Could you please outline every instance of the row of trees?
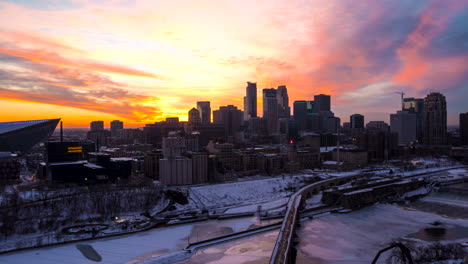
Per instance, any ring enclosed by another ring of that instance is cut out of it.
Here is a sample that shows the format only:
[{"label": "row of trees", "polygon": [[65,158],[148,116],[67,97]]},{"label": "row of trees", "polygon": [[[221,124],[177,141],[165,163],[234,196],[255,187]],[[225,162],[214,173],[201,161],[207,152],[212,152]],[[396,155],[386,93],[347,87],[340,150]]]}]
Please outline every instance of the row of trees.
[{"label": "row of trees", "polygon": [[61,197],[57,197],[50,199],[42,199],[38,201],[22,204],[11,198],[9,206],[0,208],[0,237],[6,238],[14,234],[24,234],[38,232],[46,232],[55,231],[66,225],[71,225],[80,221],[99,220],[103,221],[111,219],[114,216],[134,212],[144,212],[148,211],[162,199],[161,190],[160,185],[151,185],[142,187],[126,188],[113,187],[115,188],[106,187],[99,191],[91,190],[87,192],[68,195]]}]

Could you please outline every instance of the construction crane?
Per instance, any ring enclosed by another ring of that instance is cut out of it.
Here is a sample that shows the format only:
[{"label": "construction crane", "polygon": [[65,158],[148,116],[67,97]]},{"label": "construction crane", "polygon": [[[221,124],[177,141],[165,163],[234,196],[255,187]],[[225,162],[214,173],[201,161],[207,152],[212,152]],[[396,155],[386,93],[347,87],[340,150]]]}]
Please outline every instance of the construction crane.
[{"label": "construction crane", "polygon": [[404,110],[404,97],[405,93],[403,92],[395,92],[393,93],[400,94],[401,96],[401,110]]}]

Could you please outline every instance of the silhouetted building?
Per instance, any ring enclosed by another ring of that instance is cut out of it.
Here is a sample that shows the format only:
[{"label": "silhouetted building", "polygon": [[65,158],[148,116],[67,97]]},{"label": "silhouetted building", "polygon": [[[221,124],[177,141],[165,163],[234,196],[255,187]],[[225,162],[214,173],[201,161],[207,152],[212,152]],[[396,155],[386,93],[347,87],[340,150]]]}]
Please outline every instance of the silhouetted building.
[{"label": "silhouetted building", "polygon": [[314,101],[316,106],[316,110],[317,112],[326,111],[331,111],[331,97],[328,95],[320,94],[314,96]]},{"label": "silhouetted building", "polygon": [[192,108],[188,113],[188,124],[191,126],[195,126],[201,124],[200,111],[198,109],[194,108]]},{"label": "silhouetted building", "polygon": [[344,122],[342,128],[341,132],[346,135],[350,135],[351,133],[351,126],[350,122]]},{"label": "silhouetted building", "polygon": [[217,110],[213,111],[213,118],[214,124],[223,124],[223,125],[228,136],[232,136],[239,131],[243,122],[243,112],[236,107],[237,106],[229,105],[227,106],[222,106]]},{"label": "silhouetted building", "polygon": [[123,130],[124,126],[123,127],[123,122],[118,120],[113,120],[112,122],[111,120],[110,127],[111,134],[113,137],[117,136],[120,131]]},{"label": "silhouetted building", "polygon": [[381,161],[391,159],[398,156],[398,134],[394,132],[386,132],[378,130],[368,130],[366,131],[362,131],[353,137],[353,144],[359,147],[368,151],[369,161]]},{"label": "silhouetted building", "polygon": [[290,116],[290,112],[289,99],[287,90],[286,86],[278,86],[277,93],[278,110],[278,114],[279,118],[289,118]]},{"label": "silhouetted building", "polygon": [[362,128],[364,128],[364,116],[359,114],[354,114],[350,116],[350,119],[351,129]]},{"label": "silhouetted building", "polygon": [[256,83],[248,82],[247,83],[246,91],[246,95],[244,98],[244,120],[249,120],[253,117],[257,117],[257,87]]},{"label": "silhouetted building", "polygon": [[199,143],[201,147],[206,147],[206,146],[210,140],[219,141],[224,142],[226,139],[226,134],[224,124],[210,124],[206,125],[202,125],[198,126],[194,130],[194,132],[199,132]]},{"label": "silhouetted building", "polygon": [[263,117],[266,121],[266,129],[268,134],[276,134],[278,131],[278,106],[279,106],[277,98],[277,90],[273,88],[269,89],[263,89]]},{"label": "silhouetted building", "polygon": [[337,133],[337,130],[340,126],[340,119],[337,117],[335,117],[333,112],[329,111],[322,111],[319,113],[320,121],[318,129],[313,129],[311,130],[315,132],[318,131],[321,133],[330,134]]},{"label": "silhouetted building", "polygon": [[146,124],[144,128],[143,127],[143,132],[144,142],[159,147],[161,146],[162,138],[168,136],[170,132],[175,132],[179,133],[179,135],[183,136],[185,132],[184,123],[180,122],[178,117],[167,117],[165,121],[159,122],[152,124]]},{"label": "silhouetted building", "polygon": [[79,161],[87,159],[87,153],[95,151],[94,144],[90,143],[76,142],[46,142],[45,146],[46,148],[46,162],[64,162]]},{"label": "silhouetted building", "polygon": [[398,133],[399,144],[406,145],[412,142],[416,141],[416,134],[417,118],[416,114],[406,111],[397,111],[397,114],[390,114],[391,131]]},{"label": "silhouetted building", "polygon": [[307,122],[307,115],[308,111],[307,106],[307,101],[294,101],[293,106],[293,117],[296,122],[296,124],[298,131],[305,130],[306,130]]},{"label": "silhouetted building", "polygon": [[93,131],[100,131],[104,130],[104,121],[92,121],[90,124],[90,130]]},{"label": "silhouetted building", "polygon": [[424,103],[424,99],[414,98],[404,98],[403,105],[403,110],[405,110],[416,114],[416,135],[417,139],[421,144],[423,137],[423,115]]},{"label": "silhouetted building", "polygon": [[87,140],[89,140],[95,143],[97,147],[103,146],[107,146],[109,142],[109,138],[111,135],[110,131],[104,130],[92,130],[87,132]]},{"label": "silhouetted building", "polygon": [[197,102],[197,109],[200,113],[200,116],[202,124],[210,124],[211,122],[211,112],[210,101],[201,101]]},{"label": "silhouetted building", "polygon": [[190,155],[192,162],[192,184],[196,184],[207,183],[208,181],[208,154],[203,152],[195,152],[190,154]]},{"label": "silhouetted building", "polygon": [[424,98],[423,123],[423,143],[427,145],[447,145],[447,112],[445,96],[439,93],[431,93]]},{"label": "silhouetted building", "polygon": [[113,140],[114,144],[137,144],[142,143],[144,142],[143,131],[142,129],[134,128],[128,128],[126,129],[119,130],[115,133],[117,133],[116,139]]},{"label": "silhouetted building", "polygon": [[249,119],[248,127],[247,129],[248,133],[256,135],[262,135],[266,134],[266,123],[264,119],[257,117]]},{"label": "silhouetted building", "polygon": [[156,180],[159,180],[159,160],[163,158],[163,155],[161,151],[154,151],[144,156],[144,175],[149,178]]},{"label": "silhouetted building", "polygon": [[468,145],[468,112],[466,113],[461,113],[459,116],[460,138],[461,144],[462,145]]},{"label": "silhouetted building", "polygon": [[[366,124],[366,129],[377,129],[383,131],[389,131],[390,128],[388,124],[384,121],[371,121]],[[350,126],[350,123],[346,122],[348,125],[346,126]],[[343,125],[344,127],[344,124]]]}]

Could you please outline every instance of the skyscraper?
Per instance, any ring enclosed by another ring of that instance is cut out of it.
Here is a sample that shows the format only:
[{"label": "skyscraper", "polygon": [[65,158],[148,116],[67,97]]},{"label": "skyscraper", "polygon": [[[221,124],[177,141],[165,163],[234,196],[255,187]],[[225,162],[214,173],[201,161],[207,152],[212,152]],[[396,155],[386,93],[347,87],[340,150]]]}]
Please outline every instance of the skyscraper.
[{"label": "skyscraper", "polygon": [[104,130],[104,121],[92,121],[90,124],[90,130],[93,131],[99,131]]},{"label": "skyscraper", "polygon": [[188,124],[193,126],[201,124],[200,111],[195,108],[192,108],[188,113]]},{"label": "skyscraper", "polygon": [[277,133],[278,129],[278,106],[279,106],[277,98],[277,90],[273,88],[269,89],[263,89],[263,117],[266,121],[266,125],[267,133],[269,134],[273,134]]},{"label": "skyscraper", "polygon": [[244,98],[244,120],[248,120],[253,117],[257,117],[257,87],[256,83],[248,82],[247,83],[246,91],[246,95]]},{"label": "skyscraper", "polygon": [[401,110],[405,110],[416,114],[416,136],[418,141],[422,143],[423,135],[423,117],[424,99],[416,98],[404,98],[403,105],[403,109]]},{"label": "skyscraper", "polygon": [[314,96],[314,100],[316,105],[316,110],[319,114],[322,111],[331,111],[331,99],[330,95],[319,94]]},{"label": "skyscraper", "polygon": [[304,131],[306,128],[307,122],[306,120],[308,111],[307,106],[307,101],[294,101],[293,106],[293,117],[296,122],[296,126],[298,131]]},{"label": "skyscraper", "polygon": [[201,101],[197,102],[197,109],[200,113],[200,116],[202,124],[210,124],[211,122],[211,112],[210,101]]},{"label": "skyscraper", "polygon": [[468,145],[468,112],[466,113],[460,113],[459,120],[460,129],[461,145]]},{"label": "skyscraper", "polygon": [[398,133],[398,144],[405,145],[416,140],[416,136],[417,118],[416,113],[411,112],[407,111],[397,111],[397,114],[390,114],[390,127],[392,132]]},{"label": "skyscraper", "polygon": [[351,129],[362,128],[364,128],[364,116],[359,114],[354,114],[350,116],[350,119]]},{"label": "skyscraper", "polygon": [[118,131],[122,130],[123,128],[123,122],[118,120],[114,120],[112,121],[111,121],[110,125],[111,135],[115,137],[117,135]]},{"label": "skyscraper", "polygon": [[286,86],[278,86],[277,92],[278,110],[278,114],[279,118],[289,118],[290,116],[290,112],[289,99],[287,90]]},{"label": "skyscraper", "polygon": [[236,132],[240,130],[242,123],[243,116],[243,112],[237,108],[238,107],[231,105],[227,105],[229,106],[222,106],[217,110],[213,111],[214,123],[217,124],[223,124],[223,125],[228,136],[232,136]]},{"label": "skyscraper", "polygon": [[447,116],[446,101],[445,96],[440,93],[431,93],[426,96],[424,100],[423,119],[423,143],[427,145],[443,145],[447,144]]}]

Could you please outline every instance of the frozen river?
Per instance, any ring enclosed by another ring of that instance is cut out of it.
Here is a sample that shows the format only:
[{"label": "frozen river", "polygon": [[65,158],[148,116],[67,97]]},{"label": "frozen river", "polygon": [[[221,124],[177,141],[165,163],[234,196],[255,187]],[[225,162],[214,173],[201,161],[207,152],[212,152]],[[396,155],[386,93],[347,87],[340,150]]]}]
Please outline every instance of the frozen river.
[{"label": "frozen river", "polygon": [[[194,242],[227,234],[244,230],[254,226],[267,224],[272,222],[265,221],[259,222],[257,217],[223,220],[211,220],[203,222],[167,227],[159,228],[148,231],[133,234],[88,241],[67,244],[59,246],[54,246],[30,250],[26,250],[8,254],[0,255],[0,263],[14,264],[19,263],[52,264],[57,263],[96,263],[93,261],[89,260],[83,256],[76,246],[80,244],[90,244],[102,258],[101,263],[133,263],[151,257],[162,255],[181,250],[190,242]],[[275,237],[270,240],[274,241]]]},{"label": "frozen river", "polygon": [[[370,263],[377,252],[394,240],[404,237],[412,237],[428,224],[437,221],[456,228],[468,228],[468,215],[463,219],[451,219],[432,213],[413,210],[392,205],[380,204],[346,214],[334,214],[303,222],[301,227],[298,231],[299,238],[297,263]],[[257,218],[250,217],[225,220],[211,220],[203,222],[154,229],[149,231],[127,235],[37,249],[20,251],[8,254],[0,255],[0,264],[27,263],[49,264],[60,263],[96,263],[85,258],[77,248],[78,244],[87,244],[93,247],[102,258],[101,263],[133,263],[153,257],[163,255],[181,250],[190,242],[194,242],[244,230],[254,226],[267,224],[272,222],[259,222]],[[268,263],[273,248],[279,231],[270,231],[253,236],[228,242],[200,250],[189,259],[179,262],[184,264],[193,263],[204,263],[219,264],[224,263],[247,264]],[[440,177],[448,177],[467,173],[465,169],[436,174]],[[456,237],[460,241],[468,241],[468,236]],[[447,197],[434,197],[440,200]]]}]

